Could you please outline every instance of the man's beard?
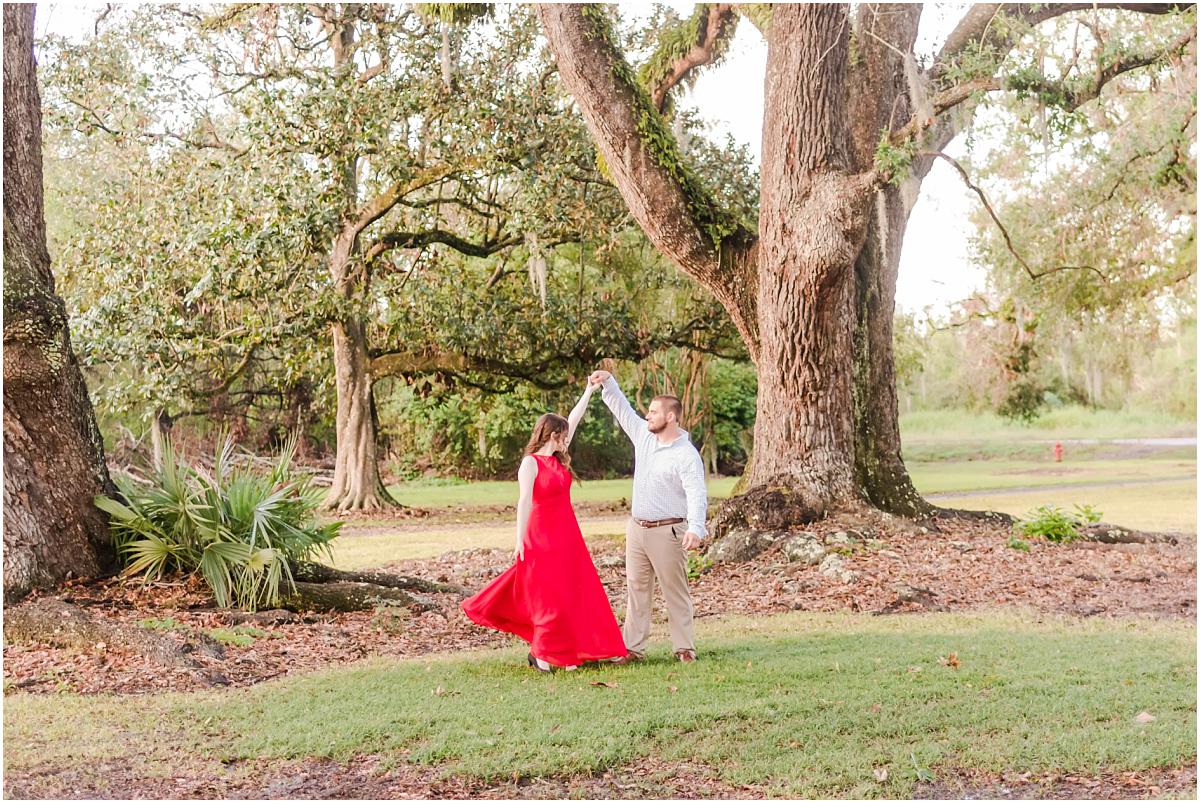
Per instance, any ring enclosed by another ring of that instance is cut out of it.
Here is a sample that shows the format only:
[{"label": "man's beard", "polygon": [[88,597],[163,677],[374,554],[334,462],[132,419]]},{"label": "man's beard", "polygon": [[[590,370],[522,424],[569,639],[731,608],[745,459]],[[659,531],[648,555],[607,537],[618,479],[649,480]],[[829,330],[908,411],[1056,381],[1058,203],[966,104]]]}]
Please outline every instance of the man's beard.
[{"label": "man's beard", "polygon": [[657,434],[663,431],[666,426],[666,422],[663,422],[656,427],[648,424],[648,428],[649,432],[653,434]]}]

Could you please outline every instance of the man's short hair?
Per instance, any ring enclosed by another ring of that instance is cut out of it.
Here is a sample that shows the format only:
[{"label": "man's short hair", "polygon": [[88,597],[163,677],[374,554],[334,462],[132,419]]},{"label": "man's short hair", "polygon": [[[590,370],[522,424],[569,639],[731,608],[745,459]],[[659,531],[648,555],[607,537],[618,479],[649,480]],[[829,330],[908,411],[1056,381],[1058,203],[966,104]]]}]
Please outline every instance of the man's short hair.
[{"label": "man's short hair", "polygon": [[665,406],[664,413],[674,413],[677,423],[681,421],[683,409],[682,405],[679,399],[672,395],[658,395],[651,401],[658,401]]}]

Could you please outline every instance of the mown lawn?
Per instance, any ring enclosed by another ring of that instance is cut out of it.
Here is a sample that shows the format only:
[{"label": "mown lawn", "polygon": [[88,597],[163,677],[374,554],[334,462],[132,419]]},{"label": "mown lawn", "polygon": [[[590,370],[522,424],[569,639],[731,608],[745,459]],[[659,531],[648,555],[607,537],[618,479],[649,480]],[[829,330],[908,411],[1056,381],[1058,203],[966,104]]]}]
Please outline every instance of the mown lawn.
[{"label": "mown lawn", "polygon": [[[943,493],[1038,486],[1128,482],[1152,479],[1182,479],[1196,476],[1196,460],[1173,458],[1138,458],[1119,460],[1070,460],[1060,463],[1044,460],[1012,460],[910,461],[908,465],[914,482],[923,493]],[[425,508],[466,507],[515,504],[516,481],[445,482],[416,481],[392,485],[389,489],[401,504]],[[574,502],[613,502],[630,499],[631,479],[582,481],[571,490]],[[722,499],[729,496],[736,481],[733,476],[708,480],[710,499]]]},{"label": "mown lawn", "polygon": [[[685,667],[669,660],[661,635],[647,664],[540,676],[523,667],[523,649],[371,662],[229,692],[116,699],[10,695],[5,704],[5,768],[10,774],[132,753],[178,762],[196,754],[210,759],[328,757],[375,753],[481,778],[560,775],[615,767],[647,754],[702,763],[726,781],[761,785],[774,797],[906,797],[921,774],[946,766],[1090,773],[1178,764],[1195,758],[1195,634],[1191,622],[1038,622],[1013,615],[925,615],[884,619],[855,615],[794,615],[700,622],[701,662]],[[1143,710],[1154,720],[1137,722]]]}]

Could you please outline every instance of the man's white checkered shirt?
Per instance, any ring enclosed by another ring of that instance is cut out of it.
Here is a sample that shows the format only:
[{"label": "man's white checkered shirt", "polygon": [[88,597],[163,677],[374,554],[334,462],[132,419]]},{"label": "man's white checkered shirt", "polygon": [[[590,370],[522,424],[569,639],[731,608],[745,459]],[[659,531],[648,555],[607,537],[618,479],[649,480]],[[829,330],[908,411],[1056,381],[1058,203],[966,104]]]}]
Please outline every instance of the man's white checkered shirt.
[{"label": "man's white checkered shirt", "polygon": [[707,494],[703,461],[685,430],[670,444],[661,444],[655,434],[650,432],[647,423],[633,408],[620,389],[615,379],[611,377],[603,383],[602,397],[621,427],[633,443],[635,454],[631,515],[636,519],[655,521],[672,518],[686,518],[689,530],[701,538],[706,537]]}]

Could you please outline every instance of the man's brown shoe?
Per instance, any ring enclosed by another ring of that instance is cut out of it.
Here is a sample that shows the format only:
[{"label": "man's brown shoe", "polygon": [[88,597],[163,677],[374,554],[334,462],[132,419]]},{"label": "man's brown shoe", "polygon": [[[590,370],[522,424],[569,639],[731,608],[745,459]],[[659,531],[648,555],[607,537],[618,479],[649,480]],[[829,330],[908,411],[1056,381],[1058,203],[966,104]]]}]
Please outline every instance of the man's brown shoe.
[{"label": "man's brown shoe", "polygon": [[616,665],[624,665],[637,662],[644,660],[644,655],[634,652],[627,652],[626,655],[610,659],[609,663]]},{"label": "man's brown shoe", "polygon": [[683,663],[690,663],[696,661],[696,654],[694,650],[684,649],[682,650],[677,650],[675,653],[676,658]]}]

